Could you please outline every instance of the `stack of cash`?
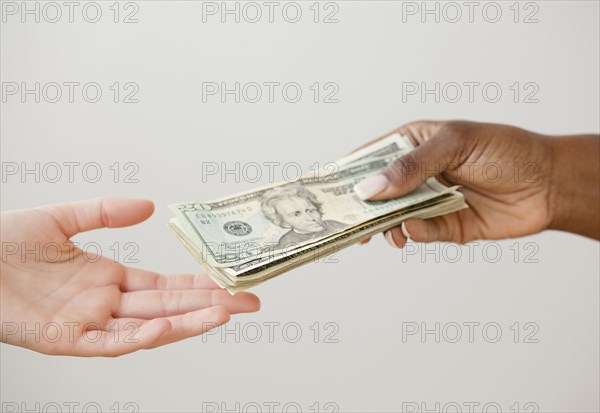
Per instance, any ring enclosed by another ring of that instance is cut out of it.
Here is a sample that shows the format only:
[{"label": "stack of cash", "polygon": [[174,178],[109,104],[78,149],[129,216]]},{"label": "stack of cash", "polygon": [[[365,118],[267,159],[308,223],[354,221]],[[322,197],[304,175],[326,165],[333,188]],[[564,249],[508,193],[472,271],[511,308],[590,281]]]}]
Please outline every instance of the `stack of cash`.
[{"label": "stack of cash", "polygon": [[300,265],[317,260],[376,234],[396,226],[408,218],[429,218],[453,212],[467,207],[462,194],[454,187],[448,188],[432,177],[407,196],[385,201],[363,201],[353,192],[353,187],[364,178],[381,172],[397,158],[411,151],[414,147],[408,137],[394,134],[365,147],[319,171],[303,176],[292,182],[281,182],[208,202],[188,202],[169,205],[176,215],[167,225],[197,261],[202,264],[213,280],[232,294],[250,288]]}]

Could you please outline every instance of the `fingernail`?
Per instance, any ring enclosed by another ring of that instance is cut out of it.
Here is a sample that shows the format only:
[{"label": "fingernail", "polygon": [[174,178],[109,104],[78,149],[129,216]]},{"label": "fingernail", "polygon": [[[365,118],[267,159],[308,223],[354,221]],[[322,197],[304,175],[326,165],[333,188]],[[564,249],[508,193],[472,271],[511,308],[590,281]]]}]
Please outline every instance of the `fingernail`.
[{"label": "fingernail", "polygon": [[386,189],[389,184],[389,182],[386,176],[382,174],[378,174],[367,178],[355,185],[353,189],[356,194],[361,200],[365,200],[381,192]]},{"label": "fingernail", "polygon": [[401,225],[401,230],[404,236],[408,239],[412,238],[411,237],[406,227],[406,226],[405,222],[402,222]]},{"label": "fingernail", "polygon": [[384,233],[384,236],[387,242],[394,248],[399,248],[398,246],[393,239],[391,231],[388,231]]}]

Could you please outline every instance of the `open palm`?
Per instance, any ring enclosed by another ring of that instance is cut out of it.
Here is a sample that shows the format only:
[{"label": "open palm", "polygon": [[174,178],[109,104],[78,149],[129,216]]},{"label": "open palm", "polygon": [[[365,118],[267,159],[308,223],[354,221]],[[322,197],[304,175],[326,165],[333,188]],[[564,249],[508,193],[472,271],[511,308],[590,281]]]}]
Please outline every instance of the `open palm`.
[{"label": "open palm", "polygon": [[87,356],[115,356],[159,346],[203,333],[228,321],[230,314],[257,311],[260,305],[258,298],[252,294],[242,293],[232,296],[222,290],[205,275],[182,274],[165,276],[152,272],[128,267],[104,257],[94,257],[76,248],[70,240],[77,233],[103,227],[123,227],[141,222],[153,213],[153,205],[150,201],[113,198],[100,198],[72,204],[48,206],[35,209],[2,213],[1,223],[2,245],[2,258],[0,276],[0,311],[2,322],[2,341],[48,354]]}]

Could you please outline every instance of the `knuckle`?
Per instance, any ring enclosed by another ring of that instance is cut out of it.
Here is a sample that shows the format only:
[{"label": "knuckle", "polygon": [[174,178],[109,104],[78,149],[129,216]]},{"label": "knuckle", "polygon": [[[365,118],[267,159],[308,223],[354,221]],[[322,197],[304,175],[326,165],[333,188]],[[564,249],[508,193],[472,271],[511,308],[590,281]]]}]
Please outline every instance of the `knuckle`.
[{"label": "knuckle", "polygon": [[436,137],[440,146],[447,156],[448,160],[455,162],[460,162],[466,158],[476,144],[478,139],[481,134],[480,131],[481,125],[473,122],[459,121],[451,121],[443,124],[440,129]]},{"label": "knuckle", "polygon": [[417,167],[416,159],[412,153],[410,153],[395,160],[386,168],[385,173],[388,178],[391,182],[396,183],[405,182],[408,176],[416,171]]},{"label": "knuckle", "polygon": [[441,138],[453,143],[466,140],[470,136],[469,132],[473,129],[475,125],[473,123],[464,121],[450,121],[444,123],[439,130],[438,135]]},{"label": "knuckle", "polygon": [[413,144],[416,146],[420,145],[434,137],[437,133],[444,121],[424,120],[420,120],[416,121],[410,122],[398,127],[395,132],[409,137]]},{"label": "knuckle", "polygon": [[163,294],[163,307],[165,311],[165,314],[169,313],[173,311],[177,311],[180,309],[182,298],[180,291],[165,291]]},{"label": "knuckle", "polygon": [[158,274],[156,277],[155,281],[156,281],[155,285],[155,289],[159,290],[159,291],[168,289],[168,286],[169,278],[163,274]]}]

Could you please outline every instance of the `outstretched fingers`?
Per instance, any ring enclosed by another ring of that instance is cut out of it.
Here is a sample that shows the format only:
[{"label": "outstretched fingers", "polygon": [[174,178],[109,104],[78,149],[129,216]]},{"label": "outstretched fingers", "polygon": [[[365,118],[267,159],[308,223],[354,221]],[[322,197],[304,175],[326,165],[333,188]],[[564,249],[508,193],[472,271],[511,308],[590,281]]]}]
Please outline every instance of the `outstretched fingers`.
[{"label": "outstretched fingers", "polygon": [[121,284],[121,290],[127,292],[145,290],[177,290],[200,289],[216,289],[220,288],[215,282],[211,280],[209,276],[205,274],[181,274],[165,275],[154,272],[136,268],[126,267],[125,276]]},{"label": "outstretched fingers", "polygon": [[125,318],[113,319],[101,330],[91,330],[85,331],[78,337],[73,349],[67,354],[82,356],[93,357],[97,356],[112,357],[120,356],[144,349],[149,349],[197,336],[224,324],[230,319],[230,313],[224,305],[214,306],[174,316],[157,318],[150,320],[146,320],[134,318]]},{"label": "outstretched fingers", "polygon": [[260,307],[260,301],[254,294],[243,292],[233,296],[224,290],[216,289],[201,289],[197,290],[172,290],[166,291],[150,290],[122,293],[119,305],[113,317],[117,318],[130,317],[150,320],[157,317],[165,317],[182,314],[218,305],[222,305],[232,314],[258,311]]}]

